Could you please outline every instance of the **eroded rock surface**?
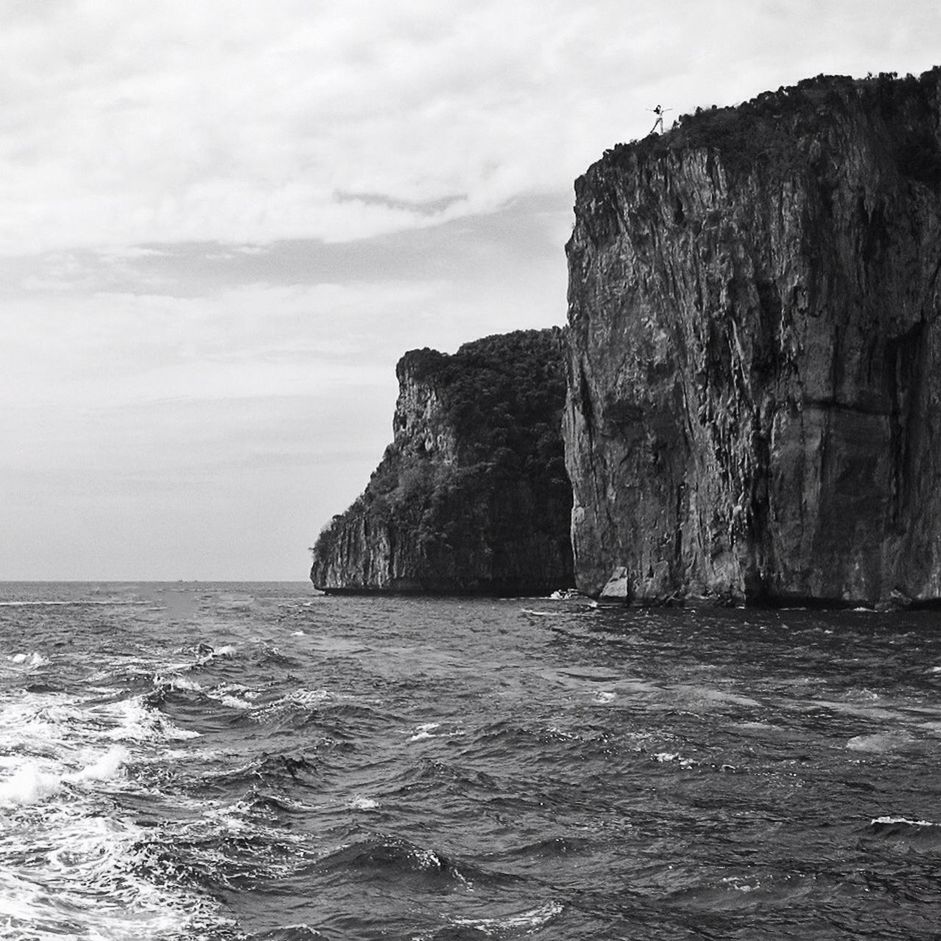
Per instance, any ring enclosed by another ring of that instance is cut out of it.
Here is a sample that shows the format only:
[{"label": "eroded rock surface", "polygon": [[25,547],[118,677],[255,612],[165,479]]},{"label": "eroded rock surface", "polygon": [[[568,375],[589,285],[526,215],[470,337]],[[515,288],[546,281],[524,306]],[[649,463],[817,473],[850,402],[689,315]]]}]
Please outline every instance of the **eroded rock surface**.
[{"label": "eroded rock surface", "polygon": [[702,112],[668,134],[611,150],[576,183],[576,225],[569,245],[569,395],[565,417],[566,457],[575,493],[572,527],[578,587],[593,594],[652,601],[698,597],[761,601],[877,602],[892,599],[927,601],[941,598],[941,341],[939,333],[941,246],[941,69],[915,79],[819,77],[735,108]]}]

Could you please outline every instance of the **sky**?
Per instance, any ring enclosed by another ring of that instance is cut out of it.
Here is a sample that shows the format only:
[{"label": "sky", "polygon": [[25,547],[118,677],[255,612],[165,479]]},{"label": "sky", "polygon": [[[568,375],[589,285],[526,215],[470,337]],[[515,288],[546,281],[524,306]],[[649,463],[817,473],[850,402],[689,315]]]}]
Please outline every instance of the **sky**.
[{"label": "sky", "polygon": [[0,0],[0,580],[305,579],[317,532],[360,493],[391,437],[396,361],[407,349],[428,346],[452,353],[461,343],[489,334],[565,323],[565,244],[572,227],[572,182],[611,145],[647,135],[656,103],[681,114],[701,106],[733,104],[815,74],[920,73],[941,63],[941,5],[935,0],[695,0],[565,0],[153,0]]}]

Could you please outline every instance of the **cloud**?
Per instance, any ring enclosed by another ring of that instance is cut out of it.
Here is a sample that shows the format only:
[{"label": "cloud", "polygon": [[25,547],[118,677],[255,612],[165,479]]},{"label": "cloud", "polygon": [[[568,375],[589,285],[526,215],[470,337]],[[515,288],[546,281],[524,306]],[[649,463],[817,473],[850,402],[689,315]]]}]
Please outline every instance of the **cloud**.
[{"label": "cloud", "polygon": [[665,100],[678,110],[741,98],[820,70],[918,69],[932,64],[941,16],[934,4],[818,3],[758,4],[742,0],[717,7],[680,0],[657,6],[605,0],[576,5],[549,0],[483,1],[473,4],[419,2],[326,4],[284,0],[262,5],[207,0],[131,6],[114,0],[76,0],[70,3],[10,4],[0,41],[4,114],[0,132],[0,247],[2,251],[206,240],[249,243],[304,237],[343,241],[402,231],[492,210],[521,195],[559,190],[614,140],[647,133],[646,106]]}]

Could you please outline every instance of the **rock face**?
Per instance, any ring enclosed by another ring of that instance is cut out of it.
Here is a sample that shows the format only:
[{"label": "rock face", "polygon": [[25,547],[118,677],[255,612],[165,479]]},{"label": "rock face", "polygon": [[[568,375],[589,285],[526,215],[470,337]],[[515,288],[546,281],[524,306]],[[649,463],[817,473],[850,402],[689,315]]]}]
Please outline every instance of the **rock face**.
[{"label": "rock face", "polygon": [[569,393],[565,417],[566,459],[574,490],[573,533],[578,587],[590,593],[646,602],[698,597],[771,602],[873,603],[894,598],[925,602],[941,598],[941,69],[915,79],[818,77],[734,108],[701,112],[667,134],[610,150],[576,182],[576,225],[569,245]]},{"label": "rock face", "polygon": [[399,394],[393,424],[394,438],[362,496],[322,532],[315,546],[311,579],[316,588],[328,591],[462,593],[505,595],[544,593],[574,583],[569,532],[572,496],[564,465],[560,423],[565,399],[564,346],[560,329],[511,333],[466,344],[452,357],[427,349],[408,352],[398,363]]}]

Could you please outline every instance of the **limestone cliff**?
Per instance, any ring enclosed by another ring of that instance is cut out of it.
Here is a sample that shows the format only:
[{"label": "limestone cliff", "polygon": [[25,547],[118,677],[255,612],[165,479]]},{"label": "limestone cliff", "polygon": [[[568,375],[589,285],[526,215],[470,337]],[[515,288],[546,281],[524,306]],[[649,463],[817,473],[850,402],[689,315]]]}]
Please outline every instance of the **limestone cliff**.
[{"label": "limestone cliff", "polygon": [[893,598],[927,601],[941,598],[941,284],[941,69],[915,79],[818,77],[739,106],[686,116],[672,132],[611,150],[576,183],[576,225],[568,246],[570,351],[565,431],[567,462],[574,489],[573,532],[578,587],[593,594],[656,601],[697,596],[764,601],[878,602]]},{"label": "limestone cliff", "polygon": [[506,594],[544,593],[574,583],[569,532],[572,496],[565,470],[561,437],[561,417],[565,396],[563,340],[560,329],[541,331],[522,331],[465,344],[452,357],[428,349],[409,352],[398,363],[399,394],[393,424],[394,438],[361,498],[328,525],[315,544],[311,580],[317,588],[330,591],[368,591]]}]

